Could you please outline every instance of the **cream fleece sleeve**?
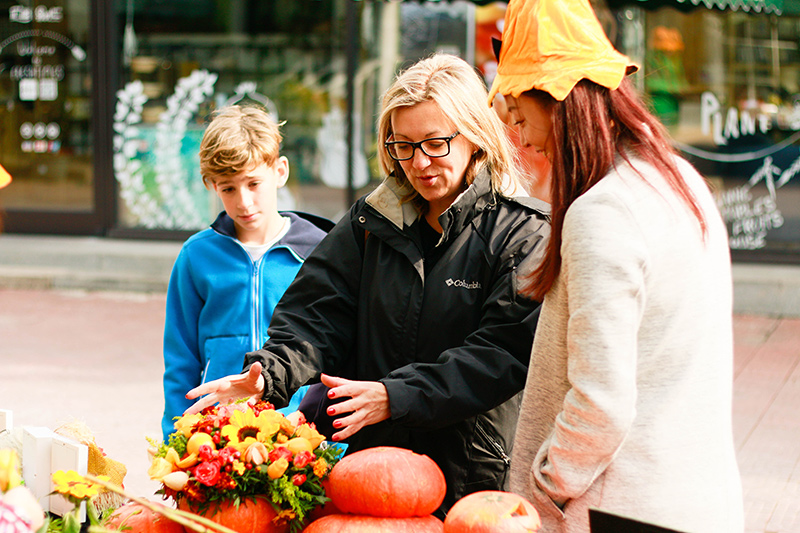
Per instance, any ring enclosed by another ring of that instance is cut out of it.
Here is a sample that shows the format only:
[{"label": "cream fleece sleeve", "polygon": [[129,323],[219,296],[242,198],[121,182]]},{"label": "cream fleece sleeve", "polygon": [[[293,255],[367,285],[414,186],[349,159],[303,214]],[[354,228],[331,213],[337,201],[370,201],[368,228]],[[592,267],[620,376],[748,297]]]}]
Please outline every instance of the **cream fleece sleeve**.
[{"label": "cream fleece sleeve", "polygon": [[565,218],[562,245],[562,268],[557,290],[564,292],[558,300],[568,308],[560,310],[568,315],[566,338],[569,388],[561,412],[557,415],[554,429],[541,446],[535,458],[532,473],[538,486],[559,506],[582,495],[611,462],[622,445],[636,415],[637,335],[646,297],[645,280],[647,265],[646,247],[637,223],[623,200],[610,192],[582,196],[570,207]]}]

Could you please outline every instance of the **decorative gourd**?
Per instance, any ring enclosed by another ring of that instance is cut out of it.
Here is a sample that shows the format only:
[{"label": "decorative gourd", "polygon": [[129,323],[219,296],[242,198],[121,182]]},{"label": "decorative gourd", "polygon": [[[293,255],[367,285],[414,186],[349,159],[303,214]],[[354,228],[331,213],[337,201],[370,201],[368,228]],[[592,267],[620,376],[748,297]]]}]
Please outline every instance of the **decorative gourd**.
[{"label": "decorative gourd", "polygon": [[333,467],[329,476],[327,495],[341,512],[370,516],[400,518],[431,515],[441,504],[445,495],[446,487],[444,475],[438,465],[426,455],[417,454],[409,450],[395,447],[375,447],[362,450],[346,456]]},{"label": "decorative gourd", "polygon": [[192,512],[209,519],[214,522],[227,527],[239,533],[283,533],[288,531],[288,524],[276,525],[273,521],[277,514],[271,503],[266,498],[258,498],[254,501],[249,499],[242,500],[237,508],[234,504],[225,502],[218,506],[212,502],[204,512],[199,512],[197,508],[189,505],[185,500],[181,500],[178,505],[179,509]]},{"label": "decorative gourd", "polygon": [[443,533],[443,523],[437,518],[431,515],[423,517],[392,518],[345,514],[332,514],[321,518],[313,522],[302,531],[306,533]]},{"label": "decorative gourd", "polygon": [[[151,510],[140,503],[130,502],[116,509],[110,516],[105,526],[109,529],[124,529],[125,533],[184,533],[183,526],[164,516]],[[163,504],[156,502],[149,502],[154,505],[164,507]]]},{"label": "decorative gourd", "polygon": [[512,493],[499,491],[480,491],[466,496],[458,500],[448,513],[444,523],[444,533],[525,533],[538,531],[541,526],[539,514],[530,502],[518,495]]}]

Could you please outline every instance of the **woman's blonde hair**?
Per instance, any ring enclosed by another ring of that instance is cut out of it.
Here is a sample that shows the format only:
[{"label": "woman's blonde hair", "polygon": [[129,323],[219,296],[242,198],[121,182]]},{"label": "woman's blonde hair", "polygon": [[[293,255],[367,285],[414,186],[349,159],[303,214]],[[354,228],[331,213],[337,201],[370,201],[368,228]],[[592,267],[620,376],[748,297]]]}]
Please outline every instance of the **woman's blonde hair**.
[{"label": "woman's blonde hair", "polygon": [[[474,68],[461,58],[447,54],[435,54],[425,59],[421,60],[398,75],[394,83],[384,94],[382,101],[382,110],[377,121],[378,139],[381,144],[389,140],[393,134],[391,122],[392,115],[395,110],[433,100],[454,124],[458,132],[476,148],[465,174],[466,184],[470,185],[478,173],[485,168],[490,169],[492,189],[500,192],[505,174],[516,182],[517,176],[513,158],[514,150],[507,134],[506,128],[497,115],[487,104],[488,93],[485,84]],[[388,175],[392,175],[400,186],[410,191],[405,200],[424,206],[424,200],[410,185],[400,164],[391,158],[382,145],[378,157],[382,170]]]},{"label": "woman's blonde hair", "polygon": [[264,109],[254,106],[230,106],[218,110],[205,132],[200,147],[200,171],[204,182],[207,186],[217,178],[232,176],[252,169],[264,163],[271,165],[278,159],[280,146],[282,139],[278,123]]}]

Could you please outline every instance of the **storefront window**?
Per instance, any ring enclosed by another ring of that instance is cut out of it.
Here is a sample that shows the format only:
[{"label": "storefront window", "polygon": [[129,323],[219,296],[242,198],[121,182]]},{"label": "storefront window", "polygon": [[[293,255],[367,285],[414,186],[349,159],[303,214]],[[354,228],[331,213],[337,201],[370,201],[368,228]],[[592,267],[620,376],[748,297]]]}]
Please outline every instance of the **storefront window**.
[{"label": "storefront window", "polygon": [[3,206],[8,209],[77,212],[90,212],[94,207],[93,142],[90,125],[91,105],[91,58],[89,54],[89,0],[50,0],[40,3],[13,1],[0,1],[0,156],[2,164],[14,177],[14,185],[3,190]]},{"label": "storefront window", "polygon": [[[124,72],[114,117],[114,170],[120,194],[120,225],[126,227],[193,229],[205,227],[222,208],[204,188],[199,173],[199,144],[212,110],[230,104],[255,104],[264,106],[284,122],[282,153],[288,157],[291,171],[289,183],[281,192],[279,208],[306,210],[334,218],[345,209],[346,167],[346,109],[345,2],[352,0],[254,1],[238,0],[233,2],[129,0],[121,18]],[[356,174],[359,187],[370,181],[363,152],[355,159],[362,164]]]},{"label": "storefront window", "polygon": [[657,10],[621,9],[617,19],[629,29],[636,26],[643,28],[644,55],[642,72],[638,75],[654,109],[675,139],[677,148],[706,176],[714,189],[719,207],[727,223],[731,249],[756,251],[760,254],[797,254],[800,250],[800,150],[800,52],[798,48],[800,17],[785,13],[780,15],[751,11],[697,8],[687,13],[666,6]]},{"label": "storefront window", "polygon": [[[204,188],[199,173],[199,143],[212,110],[232,103],[256,103],[274,111],[279,120],[285,121],[283,152],[289,159],[291,172],[287,187],[281,190],[279,208],[313,212],[336,220],[349,206],[349,193],[359,197],[380,181],[375,154],[381,145],[375,137],[375,123],[381,94],[393,80],[396,69],[438,50],[446,50],[471,60],[474,47],[473,3],[357,2],[350,0],[236,0],[229,2],[186,0],[125,0],[119,13],[123,68],[114,117],[114,171],[119,193],[119,227],[193,230],[207,226],[222,207]],[[356,38],[355,56],[348,59],[348,40]],[[352,158],[347,151],[349,136],[354,149]],[[348,125],[348,109],[353,111]]]}]

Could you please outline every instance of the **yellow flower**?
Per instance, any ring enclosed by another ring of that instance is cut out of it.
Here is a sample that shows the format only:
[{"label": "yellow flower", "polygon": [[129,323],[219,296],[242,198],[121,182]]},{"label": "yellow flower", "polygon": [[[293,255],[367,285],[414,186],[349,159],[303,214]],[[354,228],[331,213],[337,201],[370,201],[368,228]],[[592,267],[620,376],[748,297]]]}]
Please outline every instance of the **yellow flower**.
[{"label": "yellow flower", "polygon": [[280,428],[285,434],[289,435],[293,434],[296,428],[295,424],[294,424],[289,420],[284,417],[280,419]]},{"label": "yellow flower", "polygon": [[325,440],[325,436],[319,433],[316,429],[312,427],[308,424],[301,424],[296,430],[295,436],[299,437],[303,437],[307,439],[311,444],[313,449],[315,449]]},{"label": "yellow flower", "polygon": [[[96,496],[102,488],[100,485],[91,482],[73,470],[64,471],[60,470],[52,474],[52,480],[55,486],[53,490],[69,498],[73,498],[79,500],[88,499]],[[97,478],[104,481],[109,481],[111,477],[104,475],[99,475]]]},{"label": "yellow flower", "polygon": [[165,458],[169,463],[174,465],[180,462],[180,457],[176,450],[175,449],[170,447],[167,450]]},{"label": "yellow flower", "polygon": [[12,449],[0,449],[0,492],[5,492],[22,484],[18,468],[18,461],[16,451]]},{"label": "yellow flower", "polygon": [[160,481],[167,475],[173,471],[173,463],[162,457],[156,457],[153,461],[147,472],[151,479]]},{"label": "yellow flower", "polygon": [[242,475],[245,473],[246,469],[245,464],[241,461],[236,459],[233,463],[233,469],[238,475]]},{"label": "yellow flower", "polygon": [[254,444],[259,442],[253,437],[248,436],[242,441],[234,444],[234,441],[230,441],[228,445],[233,447],[239,451],[242,454],[246,453],[246,450]]},{"label": "yellow flower", "polygon": [[267,442],[280,428],[280,419],[284,416],[273,410],[264,410],[257,416],[251,411],[240,411],[236,410],[231,416],[228,424],[223,427],[221,432],[223,437],[229,439],[228,445],[236,447],[242,453],[253,442]]},{"label": "yellow flower", "polygon": [[176,431],[181,433],[188,438],[191,434],[193,428],[203,417],[198,414],[189,414],[183,416],[179,419],[174,422],[174,427]]}]

